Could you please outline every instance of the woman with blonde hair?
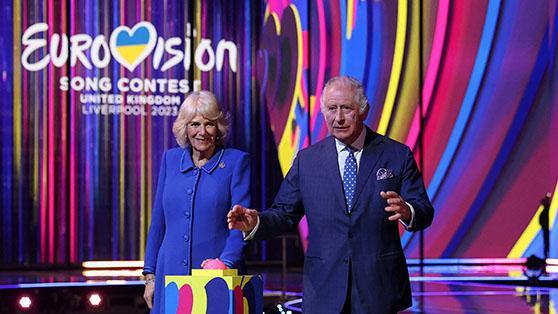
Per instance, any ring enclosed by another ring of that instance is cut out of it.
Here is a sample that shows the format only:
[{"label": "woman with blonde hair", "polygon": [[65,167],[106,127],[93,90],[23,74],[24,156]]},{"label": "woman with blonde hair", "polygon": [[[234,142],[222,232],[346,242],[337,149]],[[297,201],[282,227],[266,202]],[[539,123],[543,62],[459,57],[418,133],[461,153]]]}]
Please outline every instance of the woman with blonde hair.
[{"label": "woman with blonde hair", "polygon": [[214,95],[206,90],[189,94],[181,106],[178,116],[173,126],[173,132],[180,147],[170,149],[163,154],[148,237],[143,272],[146,278],[144,297],[153,313],[164,313],[164,275],[189,275],[192,268],[199,268],[209,261],[220,261],[229,268],[242,268],[244,243],[241,232],[228,230],[226,219],[227,213],[234,204],[250,205],[250,170],[248,154],[232,148],[224,148],[224,140],[227,135],[228,123]]}]

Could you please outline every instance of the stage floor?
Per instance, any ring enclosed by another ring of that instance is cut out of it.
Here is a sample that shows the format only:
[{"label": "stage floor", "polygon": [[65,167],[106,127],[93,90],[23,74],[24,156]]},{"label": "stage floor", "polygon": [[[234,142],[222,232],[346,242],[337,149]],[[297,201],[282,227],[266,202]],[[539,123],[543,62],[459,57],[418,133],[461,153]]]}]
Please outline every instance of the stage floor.
[{"label": "stage floor", "polygon": [[[421,268],[417,266],[409,266],[413,296],[413,307],[402,313],[556,313],[558,308],[558,274],[552,271],[540,277],[537,282],[530,281],[523,273],[524,268],[520,265],[435,265]],[[72,307],[65,303],[53,303],[52,298],[61,293],[60,299],[64,299],[73,293],[77,299],[85,299],[92,291],[111,296],[112,300],[104,310],[105,313],[146,313],[146,307],[142,300],[143,282],[138,275],[138,270],[96,271],[71,270],[73,271],[50,271],[0,272],[0,313],[13,313],[9,309],[22,310],[16,305],[22,295],[29,295],[36,305],[45,309],[35,308],[34,313],[47,312],[46,308],[57,308],[66,313],[87,313],[92,309],[82,306]],[[262,274],[264,281],[264,301],[266,313],[281,313],[281,309],[295,313],[300,312],[300,303],[302,295],[302,276],[301,269],[290,269],[284,277],[278,268],[252,267],[249,272]]]}]

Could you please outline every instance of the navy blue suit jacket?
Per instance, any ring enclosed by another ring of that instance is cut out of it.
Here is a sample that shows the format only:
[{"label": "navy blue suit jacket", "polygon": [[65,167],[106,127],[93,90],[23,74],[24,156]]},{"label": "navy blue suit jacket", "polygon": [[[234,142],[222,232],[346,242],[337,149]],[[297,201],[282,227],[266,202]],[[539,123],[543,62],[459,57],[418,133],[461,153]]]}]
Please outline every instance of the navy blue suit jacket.
[{"label": "navy blue suit jacket", "polygon": [[[388,205],[380,195],[380,191],[397,191],[415,210],[414,230],[424,229],[432,223],[434,211],[426,193],[422,179],[410,149],[405,145],[368,130],[359,166],[352,213],[347,214],[334,137],[329,137],[299,152],[282,184],[271,208],[260,213],[260,225],[253,239],[270,238],[289,231],[296,227],[303,215],[307,217],[309,233],[308,246],[304,263],[303,285],[304,289],[303,308],[305,313],[339,313],[344,304],[348,287],[349,266],[351,267],[353,291],[357,291],[360,302],[357,307],[368,313],[391,313],[408,307],[412,304],[408,271],[398,232],[398,221],[388,221],[389,214],[383,209]],[[393,171],[392,178],[377,180],[377,172],[381,167]]]}]

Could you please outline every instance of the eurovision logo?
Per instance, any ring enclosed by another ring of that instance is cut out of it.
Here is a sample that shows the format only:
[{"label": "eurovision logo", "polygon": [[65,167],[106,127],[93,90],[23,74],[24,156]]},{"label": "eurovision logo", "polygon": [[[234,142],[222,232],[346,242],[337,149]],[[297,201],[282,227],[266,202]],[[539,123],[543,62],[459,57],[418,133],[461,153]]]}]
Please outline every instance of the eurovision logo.
[{"label": "eurovision logo", "polygon": [[119,26],[111,32],[108,43],[104,34],[93,37],[88,34],[77,34],[71,35],[54,33],[47,42],[48,24],[44,23],[33,24],[25,30],[22,36],[23,51],[21,61],[24,68],[30,71],[38,71],[43,69],[51,63],[56,67],[61,67],[68,63],[73,67],[80,63],[88,69],[108,67],[112,58],[128,70],[132,72],[150,56],[153,68],[163,72],[181,64],[185,70],[189,70],[192,62],[191,50],[195,51],[193,57],[195,66],[200,70],[206,72],[214,69],[221,71],[225,62],[225,56],[227,56],[229,69],[235,73],[237,69],[237,47],[234,42],[222,39],[215,45],[210,39],[201,38],[195,47],[192,46],[192,38],[196,38],[196,30],[191,31],[190,23],[186,25],[186,38],[177,37],[165,38],[158,36],[156,29],[150,22],[142,21],[130,28],[126,26]]},{"label": "eurovision logo", "polygon": [[133,71],[152,51],[155,46],[156,31],[152,24],[147,22],[140,22],[131,29],[125,26],[121,26],[115,29],[110,39],[110,45],[113,57],[128,70]]}]

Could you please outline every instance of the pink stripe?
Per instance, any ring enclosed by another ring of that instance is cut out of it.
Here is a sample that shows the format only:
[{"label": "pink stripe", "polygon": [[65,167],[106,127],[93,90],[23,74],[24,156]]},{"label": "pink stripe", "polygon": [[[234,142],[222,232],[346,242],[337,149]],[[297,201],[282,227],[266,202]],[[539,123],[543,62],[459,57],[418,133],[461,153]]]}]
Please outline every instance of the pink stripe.
[{"label": "pink stripe", "polygon": [[[437,77],[444,45],[449,11],[449,0],[440,0],[438,7],[435,32],[433,42],[432,49],[423,87],[422,92],[422,99],[423,109],[422,116],[426,116],[432,98],[433,90]],[[413,118],[411,129],[405,143],[414,150],[420,130],[420,120],[421,114],[419,111],[419,107],[418,105]]]},{"label": "pink stripe", "polygon": [[327,40],[326,31],[325,16],[324,9],[322,1],[317,1],[318,21],[320,43],[318,47],[319,51],[318,74],[316,85],[316,89],[315,93],[316,97],[315,106],[311,115],[311,130],[314,126],[316,124],[316,120],[320,111],[320,101],[319,96],[324,85],[326,66],[326,62]]},{"label": "pink stripe", "polygon": [[[54,131],[54,112],[55,108],[54,104],[55,100],[54,90],[55,86],[54,85],[55,78],[54,77],[54,68],[51,62],[48,68],[48,78],[49,86],[48,95],[49,99],[48,108],[48,158],[48,202],[49,206],[48,211],[48,260],[50,263],[54,263],[54,250],[55,245],[54,240],[55,240],[54,233],[54,221],[55,215],[54,211],[55,207],[54,178],[55,169],[54,158],[55,140]],[[48,0],[48,9],[49,39],[53,35],[54,21],[54,0]]]},{"label": "pink stripe", "polygon": [[[120,143],[126,143],[126,119],[124,115],[120,115],[120,123],[119,127],[120,131]],[[122,25],[126,25],[127,21],[126,8],[126,0],[120,0],[120,18]],[[126,145],[120,145],[120,157],[118,162],[119,166],[118,165],[119,176],[120,176],[121,164],[122,159],[125,163],[126,153]],[[120,237],[120,233],[124,234],[124,227],[121,231],[120,224],[119,227],[119,253],[121,257],[124,253],[124,237]],[[126,176],[124,172],[124,175],[119,178],[119,195],[120,193],[120,187],[124,184],[126,184]],[[126,76],[125,68],[120,65],[120,77]],[[118,210],[119,214],[119,223],[121,223],[120,218],[120,212],[121,200],[119,200]],[[122,95],[125,100],[127,93],[123,91]],[[121,195],[118,196],[121,198]]]},{"label": "pink stripe", "polygon": [[414,151],[420,129],[420,117],[419,106],[417,106],[414,114],[411,126],[409,133],[407,137],[406,144],[408,146]]},{"label": "pink stripe", "polygon": [[309,34],[307,30],[303,31],[302,30],[302,34],[303,52],[303,68],[304,70],[308,69],[309,59],[307,58],[308,54],[309,38]]},{"label": "pink stripe", "polygon": [[444,45],[449,9],[449,0],[441,0],[439,4],[437,16],[437,25],[435,29],[435,33],[433,42],[432,51],[425,79],[425,84],[423,90],[422,101],[425,106],[422,114],[426,116],[431,99],[439,68],[441,61],[441,57]]},{"label": "pink stripe", "polygon": [[[61,154],[62,158],[61,171],[61,178],[60,182],[61,186],[60,191],[67,191],[68,183],[68,172],[67,165],[68,161],[67,136],[61,136],[60,139]],[[62,102],[61,126],[60,130],[63,132],[68,132],[68,127],[67,120],[68,114],[67,97],[60,95]],[[64,217],[63,224],[68,225],[68,217],[66,213],[67,201],[65,194],[60,192],[59,196],[60,202],[61,216]],[[64,234],[61,231],[61,236],[58,237],[60,243],[58,244],[60,254],[60,258],[59,262],[62,262],[68,253],[68,248],[66,248],[66,243],[64,239]],[[66,20],[67,5],[66,2],[62,2],[61,7],[62,14],[61,15],[61,24],[62,32],[67,33]],[[64,66],[57,76],[58,80],[62,74],[67,74],[68,66],[64,64]],[[61,95],[63,93],[58,90]]]},{"label": "pink stripe", "polygon": [[[70,262],[77,262],[77,240],[76,201],[76,191],[77,187],[76,176],[76,135],[77,131],[76,124],[76,118],[79,111],[79,107],[74,105],[76,97],[75,92],[71,90],[70,95],[70,110],[75,111],[70,113],[70,126],[69,133],[70,135],[69,178],[70,185],[69,190],[69,222],[70,246],[69,248]],[[76,0],[71,0],[70,15],[72,16],[76,16]],[[72,35],[77,33],[76,21],[70,24]],[[70,68],[71,77],[75,77],[76,73],[74,68]]]}]

